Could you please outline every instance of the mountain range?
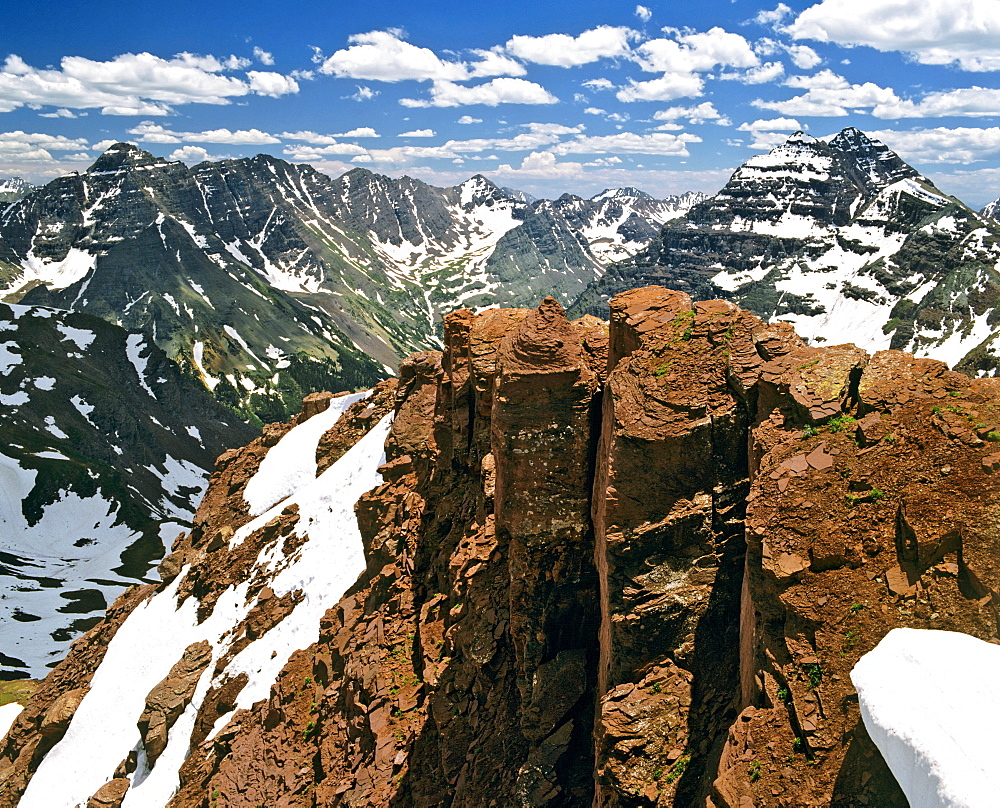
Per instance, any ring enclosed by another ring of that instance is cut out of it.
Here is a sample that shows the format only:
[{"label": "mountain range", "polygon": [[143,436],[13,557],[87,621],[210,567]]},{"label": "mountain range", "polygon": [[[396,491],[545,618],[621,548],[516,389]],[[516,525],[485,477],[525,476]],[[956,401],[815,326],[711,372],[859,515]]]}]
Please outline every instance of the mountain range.
[{"label": "mountain range", "polygon": [[436,188],[406,177],[395,180],[358,168],[334,180],[305,165],[295,165],[267,156],[188,166],[160,160],[130,144],[114,144],[86,173],[59,178],[8,207],[0,217],[0,278],[9,301],[86,311],[150,335],[172,358],[200,378],[224,403],[265,421],[286,417],[297,408],[303,389],[365,387],[392,371],[402,356],[438,342],[441,314],[461,306],[528,304],[551,292],[568,305],[613,260],[641,249],[669,218],[682,214],[700,195],[658,200],[632,189],[607,192],[589,201],[567,195],[555,201],[522,201],[479,175],[454,188]]},{"label": "mountain range", "polygon": [[[131,144],[115,144],[87,171],[32,188],[21,181],[5,183],[15,198],[0,209],[0,277],[4,299],[18,312],[6,355],[14,374],[0,383],[12,427],[0,447],[17,482],[4,504],[18,532],[69,498],[103,497],[91,535],[70,535],[64,544],[85,540],[89,555],[58,548],[34,553],[19,544],[3,568],[17,583],[7,604],[19,648],[54,641],[40,653],[10,652],[3,675],[22,676],[62,652],[67,638],[88,625],[123,581],[141,579],[177,526],[189,522],[216,455],[245,443],[263,423],[287,420],[309,392],[361,390],[392,374],[402,355],[441,346],[443,317],[455,307],[532,306],[549,293],[575,317],[588,313],[606,316],[609,296],[651,282],[686,291],[695,299],[728,298],[767,320],[789,322],[813,345],[854,342],[869,351],[897,347],[945,361],[972,376],[997,374],[999,226],[993,205],[978,213],[943,193],[884,145],[851,128],[823,140],[798,133],[768,154],[753,158],[714,197],[692,194],[658,200],[634,188],[611,189],[588,199],[570,195],[542,201],[477,176],[448,189],[356,169],[338,178],[268,156],[188,166],[159,159]],[[50,329],[70,316],[82,319],[111,357],[99,373],[85,350]],[[63,376],[93,381],[83,399],[100,414],[92,424],[67,397]],[[52,611],[32,605],[46,586],[51,594],[92,591]],[[131,546],[141,562],[121,565],[117,556]],[[153,401],[185,401],[166,415]],[[93,486],[65,472],[86,467]],[[49,353],[34,353],[32,328]],[[136,369],[167,367],[153,378]]]},{"label": "mountain range", "polygon": [[847,129],[824,141],[799,133],[766,155],[757,156],[738,169],[720,193],[693,206],[685,215],[669,222],[647,248],[608,269],[571,307],[571,313],[606,313],[606,299],[622,290],[657,283],[688,292],[701,299],[723,296],[767,319],[788,322],[813,344],[852,342],[868,350],[900,349],[941,360],[970,374],[996,375],[1000,366],[1000,272],[1000,228],[989,207],[979,214],[938,188],[884,145],[855,129]]}]

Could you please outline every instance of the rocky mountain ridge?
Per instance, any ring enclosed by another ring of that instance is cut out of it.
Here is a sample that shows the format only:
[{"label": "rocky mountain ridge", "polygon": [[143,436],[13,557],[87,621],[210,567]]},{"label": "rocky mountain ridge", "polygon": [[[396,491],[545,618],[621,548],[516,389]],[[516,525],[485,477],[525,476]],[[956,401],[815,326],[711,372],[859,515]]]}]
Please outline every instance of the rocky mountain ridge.
[{"label": "rocky mountain ridge", "polygon": [[612,267],[571,307],[573,314],[606,312],[606,301],[615,293],[649,283],[660,283],[703,298],[728,298],[770,321],[789,322],[813,344],[853,341],[869,350],[900,349],[942,360],[966,373],[996,375],[1000,370],[1000,344],[996,343],[1000,319],[1000,227],[995,220],[946,195],[884,145],[856,129],[848,129],[821,141],[798,132],[770,153],[749,159],[717,195],[691,208],[685,216],[669,221],[648,248]]},{"label": "rocky mountain ridge", "polygon": [[905,806],[906,801],[865,729],[847,672],[892,626],[934,627],[998,641],[1000,532],[992,496],[1000,463],[1000,387],[995,379],[970,379],[934,361],[887,349],[870,355],[854,346],[807,347],[787,324],[769,324],[725,301],[694,302],[683,293],[650,286],[612,299],[610,324],[588,317],[570,323],[552,298],[533,310],[459,311],[445,318],[444,351],[417,353],[361,401],[311,396],[297,421],[221,457],[194,524],[161,566],[163,583],[129,592],[51,674],[0,744],[0,806],[244,806],[273,805],[500,806]]},{"label": "rocky mountain ridge", "polygon": [[522,201],[479,175],[454,188],[437,188],[410,178],[392,179],[358,168],[336,179],[266,155],[194,166],[162,161],[130,144],[115,144],[84,174],[59,178],[7,208],[0,217],[0,276],[10,300],[90,312],[131,329],[144,331],[171,356],[204,380],[222,401],[268,421],[292,414],[303,392],[324,387],[351,388],[371,385],[406,354],[437,343],[441,314],[461,305],[516,305],[551,292],[567,304],[614,259],[640,250],[663,222],[681,213],[695,196],[658,201],[638,191],[613,192],[590,201],[568,196],[557,203]]}]

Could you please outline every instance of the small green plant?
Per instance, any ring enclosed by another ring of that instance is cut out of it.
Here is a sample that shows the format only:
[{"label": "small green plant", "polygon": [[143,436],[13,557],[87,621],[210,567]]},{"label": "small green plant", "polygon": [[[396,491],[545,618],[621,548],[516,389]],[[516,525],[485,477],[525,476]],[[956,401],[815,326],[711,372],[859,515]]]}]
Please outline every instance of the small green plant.
[{"label": "small green plant", "polygon": [[829,432],[834,433],[851,429],[856,425],[856,419],[852,416],[848,414],[835,417],[828,422],[828,428]]},{"label": "small green plant", "polygon": [[961,392],[959,391],[950,391],[949,390],[948,395],[952,397],[957,397],[961,396]]},{"label": "small green plant", "polygon": [[848,506],[852,508],[863,502],[875,503],[884,498],[885,494],[881,489],[873,488],[867,492],[861,493],[848,493],[844,496]]},{"label": "small green plant", "polygon": [[805,663],[802,667],[807,679],[807,686],[809,690],[813,690],[820,686],[823,676],[823,671],[820,663]]},{"label": "small green plant", "polygon": [[658,767],[653,771],[652,776],[655,781],[659,781],[663,774],[663,769]]},{"label": "small green plant", "polygon": [[313,684],[313,679],[310,675],[305,676],[305,677],[303,681],[303,685],[306,686]]},{"label": "small green plant", "polygon": [[680,777],[686,769],[691,757],[685,756],[676,761],[667,775],[665,779],[666,783],[672,783]]},{"label": "small green plant", "polygon": [[780,702],[787,704],[791,702],[791,691],[787,688],[780,688],[777,693],[777,696]]},{"label": "small green plant", "polygon": [[937,405],[933,406],[931,411],[934,415],[939,414],[943,411],[941,407]]},{"label": "small green plant", "polygon": [[865,609],[865,605],[860,603],[854,603],[849,609],[850,613],[856,614],[861,611]]},{"label": "small green plant", "polygon": [[887,443],[894,444],[897,439],[894,434],[890,433],[885,436],[884,439]]},{"label": "small green plant", "polygon": [[651,688],[651,692],[658,694],[660,693],[662,688],[661,683],[658,681],[652,684]]},{"label": "small green plant", "polygon": [[803,430],[802,439],[807,439],[815,436],[820,433],[819,429],[814,425],[809,424],[805,426]]},{"label": "small green plant", "polygon": [[812,361],[799,366],[798,369],[800,371],[816,365],[820,362],[820,359],[816,359]]},{"label": "small green plant", "polygon": [[399,686],[394,686],[389,689],[389,694],[393,696],[399,695],[398,694],[400,690]]},{"label": "small green plant", "polygon": [[658,366],[654,371],[654,375],[656,378],[660,378],[667,374],[670,367],[669,363]]},{"label": "small green plant", "polygon": [[757,761],[753,761],[749,764],[748,771],[748,775],[751,782],[755,783],[761,779],[762,773],[762,765]]},{"label": "small green plant", "polygon": [[995,442],[1000,441],[1000,431],[995,430],[991,430],[986,434],[985,439],[989,441]]},{"label": "small green plant", "polygon": [[317,730],[317,726],[315,721],[309,721],[305,727],[302,732],[302,739],[307,740],[315,734]]}]

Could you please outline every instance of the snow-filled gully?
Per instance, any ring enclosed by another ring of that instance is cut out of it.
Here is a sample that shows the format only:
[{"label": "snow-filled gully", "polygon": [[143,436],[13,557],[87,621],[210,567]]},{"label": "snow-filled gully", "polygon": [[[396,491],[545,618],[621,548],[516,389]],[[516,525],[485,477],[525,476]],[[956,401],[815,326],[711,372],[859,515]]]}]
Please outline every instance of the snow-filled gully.
[{"label": "snow-filled gully", "polygon": [[[300,590],[303,595],[291,613],[275,627],[235,655],[224,671],[213,677],[214,663],[226,654],[231,637],[227,637],[256,604],[256,599],[246,602],[248,582],[239,583],[222,594],[209,618],[197,624],[197,600],[191,596],[178,606],[175,596],[186,570],[165,589],[136,608],[116,633],[64,737],[44,758],[20,802],[18,808],[74,808],[85,805],[90,796],[113,777],[117,765],[134,749],[140,750],[139,763],[122,808],[157,808],[166,804],[178,788],[180,767],[187,755],[197,712],[213,684],[245,672],[249,679],[239,696],[233,712],[263,699],[293,652],[318,640],[320,619],[366,568],[362,544],[353,508],[360,495],[382,482],[377,470],[384,460],[384,443],[393,419],[390,413],[319,478],[280,462],[293,446],[311,458],[322,433],[318,425],[334,421],[347,404],[335,399],[329,415],[323,412],[291,430],[268,454],[278,452],[273,463],[265,463],[247,486],[256,507],[264,511],[252,524],[268,518],[295,502],[301,515],[294,532],[309,535],[296,558],[276,572],[279,561],[285,561],[280,548],[260,552],[254,568],[272,573],[271,588],[277,596]],[[212,644],[212,660],[199,681],[192,701],[170,730],[167,746],[150,771],[146,764],[137,723],[150,690],[162,680],[190,644],[204,640]],[[214,731],[223,728],[233,713],[220,717]],[[268,494],[268,480],[273,480],[276,490]],[[236,534],[244,539],[250,532],[244,528]]]}]

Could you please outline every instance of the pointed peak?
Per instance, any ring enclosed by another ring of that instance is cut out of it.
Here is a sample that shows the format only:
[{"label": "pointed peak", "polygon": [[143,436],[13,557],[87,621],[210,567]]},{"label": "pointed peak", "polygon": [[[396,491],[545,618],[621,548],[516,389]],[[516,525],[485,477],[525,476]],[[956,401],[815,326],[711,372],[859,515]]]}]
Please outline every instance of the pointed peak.
[{"label": "pointed peak", "polygon": [[813,145],[819,142],[816,138],[806,134],[800,130],[791,134],[786,141],[786,145]]},{"label": "pointed peak", "polygon": [[116,171],[127,168],[163,164],[162,161],[133,144],[125,142],[119,142],[111,145],[88,170],[88,173]]}]

